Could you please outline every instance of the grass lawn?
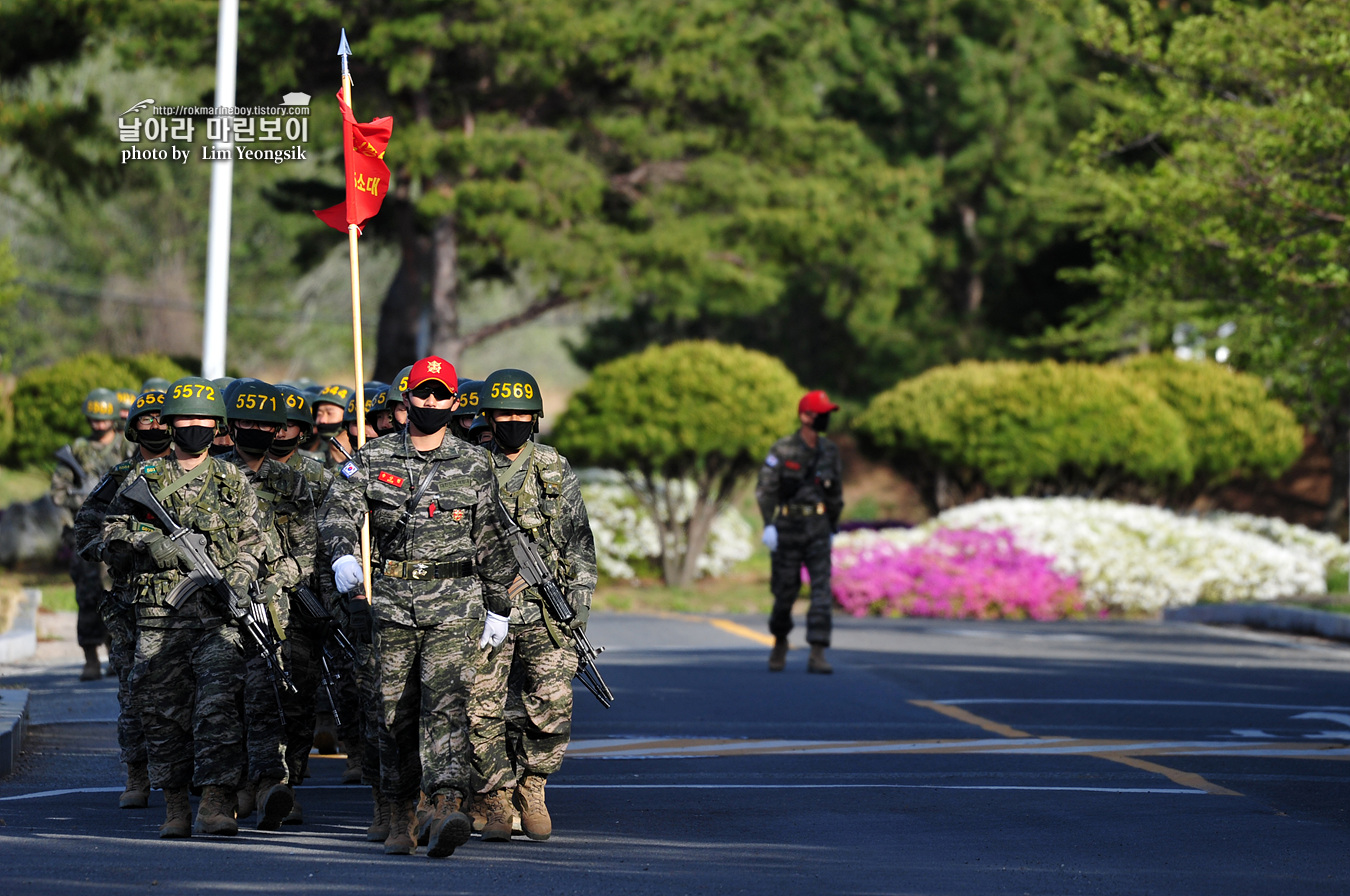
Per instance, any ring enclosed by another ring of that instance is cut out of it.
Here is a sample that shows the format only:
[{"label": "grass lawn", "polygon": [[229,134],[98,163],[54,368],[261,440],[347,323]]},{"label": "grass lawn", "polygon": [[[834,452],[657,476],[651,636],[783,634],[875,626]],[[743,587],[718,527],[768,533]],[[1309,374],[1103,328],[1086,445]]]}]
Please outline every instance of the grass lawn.
[{"label": "grass lawn", "polygon": [[38,498],[49,490],[51,483],[51,472],[38,467],[19,469],[0,467],[0,507],[6,507],[15,502],[27,502]]}]

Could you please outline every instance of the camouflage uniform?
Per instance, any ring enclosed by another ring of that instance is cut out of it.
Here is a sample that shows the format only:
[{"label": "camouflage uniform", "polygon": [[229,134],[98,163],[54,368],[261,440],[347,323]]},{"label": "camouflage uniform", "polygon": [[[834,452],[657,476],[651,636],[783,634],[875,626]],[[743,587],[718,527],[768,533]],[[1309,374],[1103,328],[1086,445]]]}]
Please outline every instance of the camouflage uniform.
[{"label": "camouflage uniform", "polygon": [[[121,761],[129,765],[142,764],[147,761],[144,735],[139,710],[134,703],[129,684],[136,646],[135,594],[129,568],[112,564],[109,568],[113,587],[103,596],[101,614],[109,636],[109,662],[118,674],[118,738]],[[138,465],[137,460],[125,460],[110,469],[76,514],[73,527],[75,545],[85,548],[82,559],[91,564],[100,564],[103,551],[103,528],[112,497]]]},{"label": "camouflage uniform", "polygon": [[[540,590],[529,586],[513,596],[508,638],[489,660],[474,686],[469,709],[477,793],[514,788],[523,774],[547,776],[559,769],[570,738],[573,702],[572,681],[579,662],[573,642],[544,611]],[[529,533],[559,586],[575,606],[588,608],[597,580],[594,540],[578,482],[567,461],[553,447],[527,442],[515,462],[499,452],[491,455],[503,502],[517,524]]]},{"label": "camouflage uniform", "polygon": [[[415,799],[419,788],[429,797],[470,794],[470,762],[466,700],[482,657],[477,647],[487,610],[504,616],[511,610],[507,590],[516,573],[516,564],[504,538],[497,509],[498,493],[488,454],[445,433],[441,446],[430,452],[418,453],[405,431],[369,441],[335,481],[321,515],[320,534],[332,557],[358,554],[360,519],[368,510],[381,568],[373,579],[372,607],[375,617],[375,644],[383,697],[380,788],[388,799],[404,802]],[[432,482],[401,524],[404,510],[434,462],[442,463]]]},{"label": "camouflage uniform", "polygon": [[[234,449],[218,457],[218,462],[234,465],[253,488],[258,500],[258,519],[264,536],[265,550],[258,579],[276,635],[287,638],[282,647],[288,673],[297,689],[309,697],[308,717],[312,734],[314,697],[318,684],[317,657],[309,657],[308,644],[293,645],[287,637],[294,622],[290,597],[303,579],[302,563],[287,539],[294,534],[283,530],[308,507],[313,520],[313,509],[304,477],[276,460],[264,456],[257,472],[250,469],[245,458]],[[301,698],[277,689],[269,678],[265,659],[250,650],[245,663],[244,711],[247,748],[247,781],[254,784],[266,778],[286,783],[298,783],[298,777],[290,778],[288,737],[292,708],[286,704]],[[310,541],[310,573],[317,530],[311,525],[311,533],[298,535],[301,548]],[[303,521],[296,525],[303,530]]]},{"label": "camouflage uniform", "polygon": [[[78,609],[77,626],[77,640],[81,647],[101,645],[109,636],[100,613],[100,607],[106,586],[104,567],[101,563],[84,559],[77,550],[85,545],[76,539],[72,523],[86,496],[75,486],[75,473],[64,464],[58,464],[52,476],[50,496],[67,521],[62,534],[63,545],[70,553],[70,575],[75,586],[75,596]],[[85,482],[92,486],[110,469],[126,457],[126,444],[118,434],[106,446],[82,437],[77,439],[68,447],[85,472]]]},{"label": "camouflage uniform", "polygon": [[[210,591],[198,590],[174,610],[167,605],[168,594],[185,577],[181,568],[159,569],[146,549],[157,526],[143,521],[146,514],[124,496],[126,486],[141,474],[157,494],[183,475],[183,467],[170,457],[138,464],[112,502],[104,529],[106,554],[114,565],[126,564],[136,596],[138,642],[130,684],[142,713],[151,782],[156,788],[178,790],[192,785],[237,789],[244,760],[244,734],[240,706],[245,672],[240,635]],[[243,595],[257,573],[268,546],[258,519],[258,502],[253,490],[235,466],[207,457],[205,473],[160,501],[179,523],[206,536],[210,555],[235,590]]]},{"label": "camouflage uniform", "polygon": [[765,523],[778,527],[778,548],[772,553],[770,586],[774,599],[768,630],[777,638],[786,637],[793,627],[791,611],[801,589],[801,568],[805,565],[810,581],[810,601],[807,617],[807,640],[810,645],[829,646],[831,638],[832,612],[830,537],[837,528],[843,505],[841,461],[837,447],[821,434],[815,451],[807,446],[799,432],[776,441],[760,470],[755,496]]}]

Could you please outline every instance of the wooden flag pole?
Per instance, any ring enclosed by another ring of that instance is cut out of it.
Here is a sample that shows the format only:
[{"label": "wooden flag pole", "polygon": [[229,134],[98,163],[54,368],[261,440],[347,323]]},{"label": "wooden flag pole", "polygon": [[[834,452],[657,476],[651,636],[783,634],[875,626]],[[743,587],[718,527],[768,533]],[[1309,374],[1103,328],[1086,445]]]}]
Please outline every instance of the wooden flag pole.
[{"label": "wooden flag pole", "polygon": [[[358,243],[359,231],[357,224],[349,223],[348,228],[352,306],[352,324],[354,351],[355,384],[356,448],[360,449],[365,443],[364,375]],[[372,596],[372,587],[369,514],[362,517],[360,541],[364,593],[369,600]],[[352,108],[351,79],[347,60],[351,53],[343,27],[339,50],[342,63],[342,83],[343,99],[348,108]],[[344,120],[344,136],[350,141],[349,128]],[[344,144],[344,168],[348,149]],[[344,172],[345,178],[350,179],[352,172]],[[347,199],[349,211],[352,206],[349,194]]]}]

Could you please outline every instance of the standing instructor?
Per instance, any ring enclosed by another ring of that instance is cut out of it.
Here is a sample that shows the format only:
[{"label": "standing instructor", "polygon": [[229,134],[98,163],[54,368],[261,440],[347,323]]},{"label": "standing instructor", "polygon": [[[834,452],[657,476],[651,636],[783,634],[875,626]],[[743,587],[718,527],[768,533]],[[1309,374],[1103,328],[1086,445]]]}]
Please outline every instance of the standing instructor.
[{"label": "standing instructor", "polygon": [[769,659],[769,671],[782,671],[786,664],[789,633],[793,627],[791,609],[800,592],[802,566],[806,567],[810,582],[810,601],[807,614],[808,672],[828,675],[833,671],[823,652],[830,645],[832,621],[831,564],[830,544],[844,506],[841,477],[841,462],[837,447],[824,436],[832,412],[839,407],[818,389],[803,396],[798,405],[799,430],[775,442],[759,471],[756,497],[765,525],[762,540],[771,552],[771,589],[774,600],[768,627],[775,640]]}]

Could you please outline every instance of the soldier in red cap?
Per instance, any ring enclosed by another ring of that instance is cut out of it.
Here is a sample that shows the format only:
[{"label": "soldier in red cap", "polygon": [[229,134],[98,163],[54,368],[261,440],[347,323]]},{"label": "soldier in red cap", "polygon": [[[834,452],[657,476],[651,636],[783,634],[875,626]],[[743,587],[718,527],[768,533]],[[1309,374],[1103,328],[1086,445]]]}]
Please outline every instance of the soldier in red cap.
[{"label": "soldier in red cap", "polygon": [[[383,723],[380,733],[380,798],[389,804],[386,854],[413,854],[418,846],[416,809],[420,790],[430,803],[427,856],[446,857],[471,836],[471,822],[462,809],[471,791],[467,704],[468,693],[489,651],[496,650],[507,637],[512,602],[508,592],[518,570],[502,526],[498,485],[488,453],[451,435],[447,427],[458,405],[458,378],[451,362],[432,356],[414,363],[407,381],[408,427],[368,443],[339,469],[320,518],[321,541],[329,548],[337,591],[349,595],[349,618],[355,639],[376,644],[382,693]],[[364,593],[358,532],[362,516],[369,517],[375,565],[369,601]]]},{"label": "soldier in red cap", "polygon": [[793,627],[791,612],[801,588],[800,570],[805,565],[810,580],[810,602],[807,614],[807,641],[810,646],[808,672],[826,674],[833,672],[824,652],[830,643],[832,619],[831,566],[830,544],[844,506],[839,449],[824,436],[831,413],[838,408],[823,391],[815,390],[804,395],[798,406],[799,430],[775,442],[759,472],[756,496],[765,524],[762,540],[771,552],[771,589],[774,601],[768,627],[775,640],[769,659],[769,671],[782,671],[786,664],[789,633]]}]

